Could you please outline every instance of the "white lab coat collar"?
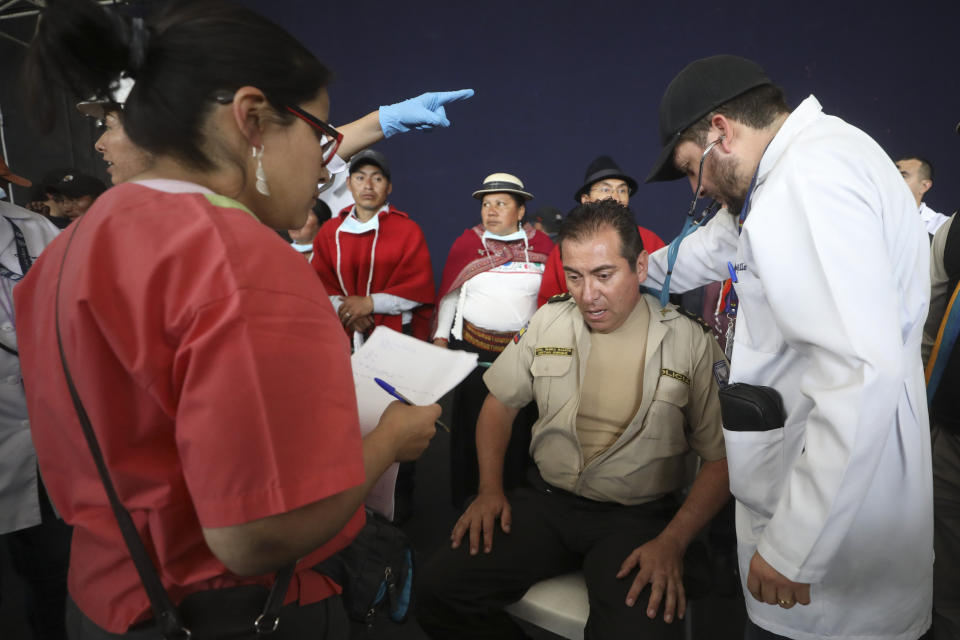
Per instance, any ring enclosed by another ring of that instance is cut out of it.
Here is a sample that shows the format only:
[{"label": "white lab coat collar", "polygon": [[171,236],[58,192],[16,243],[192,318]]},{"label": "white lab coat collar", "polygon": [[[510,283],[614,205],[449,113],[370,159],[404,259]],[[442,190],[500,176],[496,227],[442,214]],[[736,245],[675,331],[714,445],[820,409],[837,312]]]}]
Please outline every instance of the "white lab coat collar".
[{"label": "white lab coat collar", "polygon": [[776,164],[782,154],[788,147],[796,136],[812,122],[822,115],[822,107],[818,100],[811,94],[789,115],[766,149],[759,164],[757,179],[757,185],[762,184],[766,176]]},{"label": "white lab coat collar", "polygon": [[933,210],[922,201],[918,208],[919,216],[929,234],[934,235],[940,227],[948,221],[949,217]]}]

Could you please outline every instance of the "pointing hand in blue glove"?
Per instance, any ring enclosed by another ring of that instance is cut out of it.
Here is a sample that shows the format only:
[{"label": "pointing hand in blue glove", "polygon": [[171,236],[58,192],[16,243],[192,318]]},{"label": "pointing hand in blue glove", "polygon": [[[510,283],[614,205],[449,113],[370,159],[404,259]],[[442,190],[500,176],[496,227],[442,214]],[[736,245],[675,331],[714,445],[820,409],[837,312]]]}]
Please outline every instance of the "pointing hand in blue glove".
[{"label": "pointing hand in blue glove", "polygon": [[474,91],[470,89],[445,92],[431,92],[391,105],[379,107],[379,120],[384,137],[388,138],[397,133],[406,132],[413,128],[420,130],[427,130],[437,127],[450,127],[450,122],[446,117],[444,105],[450,102],[468,99],[474,95]]}]

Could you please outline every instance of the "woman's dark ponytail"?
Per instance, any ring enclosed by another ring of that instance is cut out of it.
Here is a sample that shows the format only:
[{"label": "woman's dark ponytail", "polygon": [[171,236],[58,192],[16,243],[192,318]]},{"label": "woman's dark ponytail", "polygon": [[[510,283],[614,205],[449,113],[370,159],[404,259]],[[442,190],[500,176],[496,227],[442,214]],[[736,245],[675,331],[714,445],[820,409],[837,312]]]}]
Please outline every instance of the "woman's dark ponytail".
[{"label": "woman's dark ponytail", "polygon": [[34,113],[47,125],[51,124],[56,90],[66,88],[76,100],[95,95],[107,97],[122,73],[136,81],[123,107],[123,126],[130,140],[149,153],[172,156],[197,169],[209,169],[213,164],[204,149],[203,125],[214,104],[213,95],[249,85],[261,89],[281,120],[293,120],[283,107],[312,100],[330,80],[330,71],[285,30],[251,10],[224,0],[173,0],[148,21],[123,17],[91,0],[49,0],[25,67],[28,97]]},{"label": "woman's dark ponytail", "polygon": [[125,19],[88,0],[47,0],[47,7],[40,21],[36,35],[27,55],[22,72],[27,103],[44,131],[48,131],[53,125],[60,92],[65,90],[73,96],[84,98],[94,95],[106,95],[111,84],[125,68],[131,55],[128,36],[129,26]]},{"label": "woman's dark ponytail", "polygon": [[149,32],[142,18],[136,17],[131,20],[128,40],[129,56],[126,72],[130,75],[136,77],[137,72],[143,67],[145,62],[150,38]]}]

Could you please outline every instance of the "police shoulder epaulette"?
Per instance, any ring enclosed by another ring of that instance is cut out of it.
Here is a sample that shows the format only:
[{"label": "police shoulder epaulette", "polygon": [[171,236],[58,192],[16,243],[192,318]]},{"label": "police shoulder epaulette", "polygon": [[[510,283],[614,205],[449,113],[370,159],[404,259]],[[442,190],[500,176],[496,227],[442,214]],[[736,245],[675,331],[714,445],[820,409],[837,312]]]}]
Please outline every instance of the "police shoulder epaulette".
[{"label": "police shoulder epaulette", "polygon": [[707,324],[701,316],[697,315],[682,307],[676,307],[675,310],[680,314],[696,322],[705,333],[711,332],[711,327]]},{"label": "police shoulder epaulette", "polygon": [[548,299],[547,304],[550,304],[565,301],[570,299],[572,295],[568,292],[563,293],[552,296]]}]

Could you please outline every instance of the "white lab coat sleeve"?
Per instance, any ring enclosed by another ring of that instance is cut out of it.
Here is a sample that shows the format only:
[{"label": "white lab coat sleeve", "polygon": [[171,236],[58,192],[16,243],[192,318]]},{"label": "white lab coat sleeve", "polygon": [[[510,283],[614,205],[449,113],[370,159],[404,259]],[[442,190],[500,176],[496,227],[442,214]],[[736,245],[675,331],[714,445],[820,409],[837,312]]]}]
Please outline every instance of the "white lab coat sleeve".
[{"label": "white lab coat sleeve", "polygon": [[[755,270],[769,304],[772,319],[787,345],[807,358],[808,365],[800,380],[799,391],[814,403],[805,425],[805,448],[786,477],[783,493],[757,547],[761,556],[788,579],[803,583],[819,583],[855,519],[877,470],[903,390],[906,369],[918,365],[903,346],[900,324],[899,286],[884,238],[880,198],[870,181],[875,176],[833,153],[827,144],[818,151],[807,150],[782,157],[778,180],[763,185],[763,201],[779,207],[775,215],[765,216],[756,236],[749,230]],[[902,242],[926,242],[907,233]]]},{"label": "white lab coat sleeve", "polygon": [[[737,219],[726,210],[722,209],[702,227],[693,232],[681,242],[672,274],[670,286],[671,293],[681,293],[710,283],[724,280],[729,278],[727,263],[736,261],[738,241]],[[667,269],[668,245],[652,253],[649,258],[647,278],[643,284],[655,288],[662,288]]]}]

